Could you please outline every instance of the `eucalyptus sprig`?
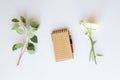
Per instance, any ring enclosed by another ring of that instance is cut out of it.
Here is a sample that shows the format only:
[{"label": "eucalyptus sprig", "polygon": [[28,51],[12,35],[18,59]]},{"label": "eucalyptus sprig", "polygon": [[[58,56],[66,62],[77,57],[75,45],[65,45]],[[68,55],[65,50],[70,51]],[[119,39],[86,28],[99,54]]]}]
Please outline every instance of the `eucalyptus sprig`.
[{"label": "eucalyptus sprig", "polygon": [[35,36],[35,31],[37,31],[39,27],[39,23],[38,23],[35,21],[28,21],[25,17],[21,16],[20,17],[19,19],[15,18],[14,17],[11,21],[14,23],[14,27],[13,25],[12,30],[16,31],[18,34],[23,36],[24,37],[22,42],[17,43],[13,45],[12,49],[13,51],[17,50],[21,48],[21,50],[20,55],[18,60],[17,65],[19,65],[22,57],[23,55],[26,51],[31,54],[34,54],[36,50],[35,45],[37,42],[38,44],[38,39],[36,35]]},{"label": "eucalyptus sprig", "polygon": [[91,45],[90,53],[89,57],[89,61],[92,61],[90,60],[94,61],[95,64],[97,64],[96,57],[98,55],[96,55],[94,46],[96,42],[97,41],[94,41],[92,37],[92,32],[96,29],[94,27],[90,26],[89,27],[84,24],[86,23],[82,22],[80,23],[86,30],[86,31],[85,35],[89,38]]}]

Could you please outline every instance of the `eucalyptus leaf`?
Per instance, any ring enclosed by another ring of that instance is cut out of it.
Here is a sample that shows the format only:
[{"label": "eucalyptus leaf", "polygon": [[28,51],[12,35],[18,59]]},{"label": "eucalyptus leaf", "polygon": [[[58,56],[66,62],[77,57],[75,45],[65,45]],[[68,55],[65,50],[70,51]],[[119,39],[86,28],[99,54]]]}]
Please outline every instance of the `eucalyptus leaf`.
[{"label": "eucalyptus leaf", "polygon": [[24,34],[24,33],[23,29],[18,28],[17,30],[16,30],[18,34]]},{"label": "eucalyptus leaf", "polygon": [[23,43],[17,43],[13,45],[12,50],[14,51],[22,47],[23,47]]},{"label": "eucalyptus leaf", "polygon": [[30,26],[34,28],[38,28],[39,26],[40,25],[36,22],[32,21],[30,22]]},{"label": "eucalyptus leaf", "polygon": [[13,17],[12,22],[19,22],[19,20],[15,18],[14,19]]},{"label": "eucalyptus leaf", "polygon": [[34,44],[30,43],[28,43],[27,49],[28,53],[33,54],[35,53],[35,48]]},{"label": "eucalyptus leaf", "polygon": [[35,51],[35,47],[33,43],[28,43],[27,50],[31,50]]},{"label": "eucalyptus leaf", "polygon": [[16,23],[12,28],[12,30],[17,30],[19,27],[18,23],[17,25]]},{"label": "eucalyptus leaf", "polygon": [[41,24],[37,24],[35,28],[38,29],[40,25]]},{"label": "eucalyptus leaf", "polygon": [[26,23],[26,19],[22,16],[20,16],[21,21],[25,24]]},{"label": "eucalyptus leaf", "polygon": [[28,29],[30,29],[30,24],[28,23],[26,23],[25,27]]},{"label": "eucalyptus leaf", "polygon": [[13,51],[17,50],[16,46],[15,48],[16,44],[15,43],[12,48]]},{"label": "eucalyptus leaf", "polygon": [[38,40],[36,35],[34,35],[30,40],[35,43],[38,43]]},{"label": "eucalyptus leaf", "polygon": [[35,54],[35,50],[28,50],[27,49],[28,53],[33,54]]},{"label": "eucalyptus leaf", "polygon": [[26,35],[31,39],[33,36],[34,38],[34,33],[32,32],[30,32]]}]

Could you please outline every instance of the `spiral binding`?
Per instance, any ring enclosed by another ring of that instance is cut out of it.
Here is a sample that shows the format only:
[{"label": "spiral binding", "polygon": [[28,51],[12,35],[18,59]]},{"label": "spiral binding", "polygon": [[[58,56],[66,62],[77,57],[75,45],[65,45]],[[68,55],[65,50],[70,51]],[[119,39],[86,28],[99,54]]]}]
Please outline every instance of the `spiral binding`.
[{"label": "spiral binding", "polygon": [[52,33],[52,34],[64,32],[69,32],[67,28],[63,28],[65,29],[54,30]]}]

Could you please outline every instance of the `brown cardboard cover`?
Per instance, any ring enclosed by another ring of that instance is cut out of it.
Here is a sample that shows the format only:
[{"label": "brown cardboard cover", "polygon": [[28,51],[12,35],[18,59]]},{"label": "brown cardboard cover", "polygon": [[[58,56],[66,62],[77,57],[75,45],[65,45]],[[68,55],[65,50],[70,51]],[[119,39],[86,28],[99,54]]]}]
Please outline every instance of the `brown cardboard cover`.
[{"label": "brown cardboard cover", "polygon": [[73,58],[71,47],[69,33],[70,32],[66,29],[59,29],[61,30],[56,30],[52,32],[52,37],[54,49],[56,62],[57,61],[61,61],[71,59]]}]

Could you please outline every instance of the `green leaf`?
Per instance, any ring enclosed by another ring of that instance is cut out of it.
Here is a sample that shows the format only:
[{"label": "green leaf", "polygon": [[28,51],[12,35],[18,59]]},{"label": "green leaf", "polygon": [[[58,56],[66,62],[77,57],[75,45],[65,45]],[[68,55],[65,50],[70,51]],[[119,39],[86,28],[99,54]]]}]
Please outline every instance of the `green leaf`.
[{"label": "green leaf", "polygon": [[28,53],[33,54],[36,52],[33,50],[28,50],[27,49]]},{"label": "green leaf", "polygon": [[40,25],[41,24],[37,24],[35,28],[38,29]]},{"label": "green leaf", "polygon": [[96,56],[104,56],[102,54],[98,53],[97,52]]},{"label": "green leaf", "polygon": [[18,23],[17,25],[16,23],[12,28],[12,30],[17,30],[19,27]]},{"label": "green leaf", "polygon": [[17,30],[16,30],[18,34],[24,34],[24,33],[23,29],[18,28]]},{"label": "green leaf", "polygon": [[30,28],[30,24],[28,23],[27,22],[25,26],[28,30]]},{"label": "green leaf", "polygon": [[34,33],[33,32],[29,32],[27,35],[30,39],[34,36]]},{"label": "green leaf", "polygon": [[16,46],[15,48],[16,44],[15,43],[12,48],[13,51],[17,50]]},{"label": "green leaf", "polygon": [[19,20],[15,18],[14,19],[13,17],[12,22],[19,22]]},{"label": "green leaf", "polygon": [[23,47],[23,43],[17,43],[13,45],[12,50],[14,51],[22,47]]},{"label": "green leaf", "polygon": [[26,23],[26,19],[22,16],[20,16],[21,21],[25,24]]},{"label": "green leaf", "polygon": [[35,53],[35,48],[34,44],[30,43],[28,43],[27,50],[30,54],[31,54]]},{"label": "green leaf", "polygon": [[91,42],[93,43],[93,45],[97,42],[95,41]]},{"label": "green leaf", "polygon": [[88,32],[86,32],[85,35],[88,35]]},{"label": "green leaf", "polygon": [[28,43],[27,50],[35,50],[35,48],[33,43]]},{"label": "green leaf", "polygon": [[36,28],[38,29],[39,25],[37,22],[31,21],[30,24],[31,27]]},{"label": "green leaf", "polygon": [[38,43],[38,40],[36,35],[34,35],[30,40],[35,43]]}]

